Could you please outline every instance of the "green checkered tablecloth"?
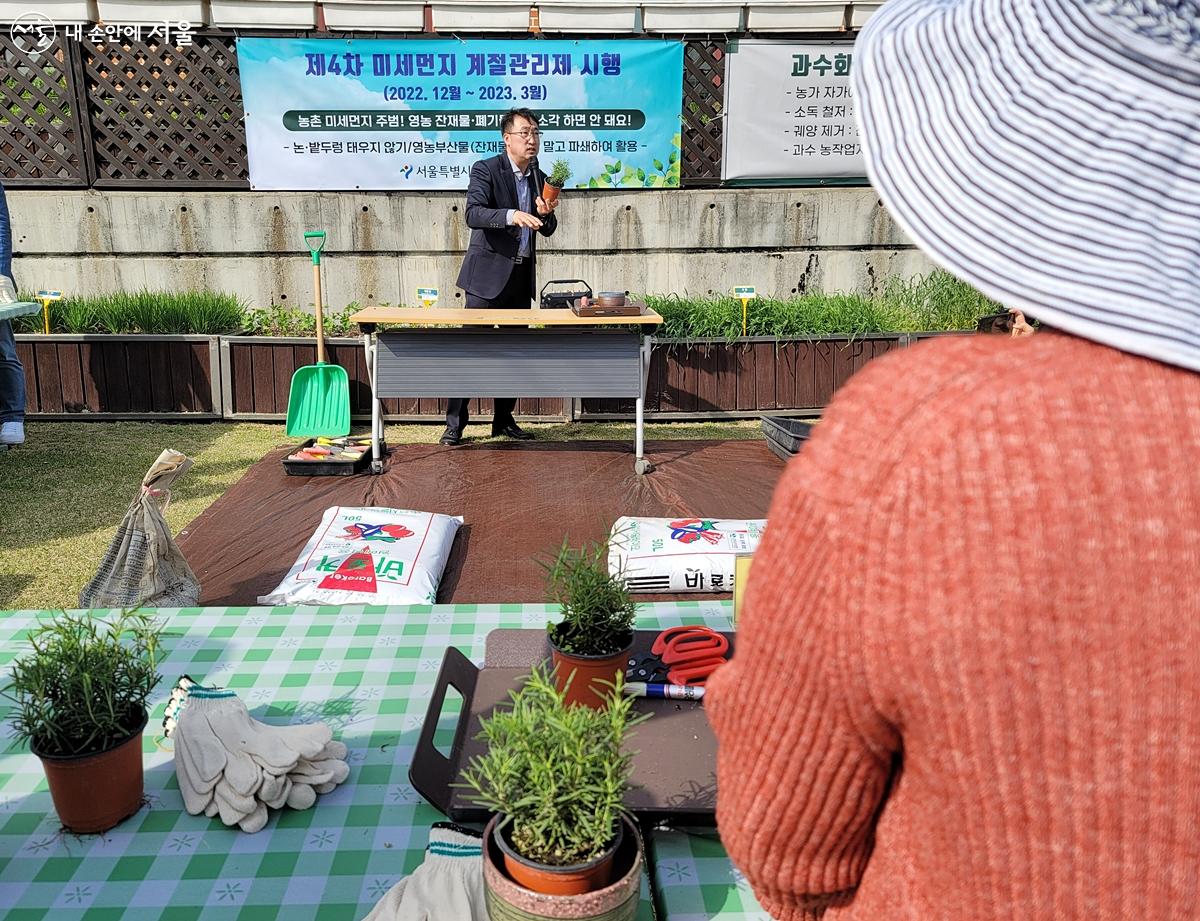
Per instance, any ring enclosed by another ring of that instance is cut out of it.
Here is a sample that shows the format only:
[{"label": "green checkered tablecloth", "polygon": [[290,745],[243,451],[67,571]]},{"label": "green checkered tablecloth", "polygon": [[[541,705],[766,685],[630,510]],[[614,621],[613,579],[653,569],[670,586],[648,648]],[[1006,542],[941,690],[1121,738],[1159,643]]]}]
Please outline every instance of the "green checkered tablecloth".
[{"label": "green checkered tablecloth", "polygon": [[[236,608],[163,610],[158,613],[168,622],[162,683],[152,699],[151,719],[144,737],[147,807],[106,835],[79,837],[61,834],[38,759],[8,739],[0,758],[0,908],[6,921],[87,919],[91,921],[211,921],[307,921],[358,921],[392,885],[422,862],[429,825],[443,817],[411,788],[406,774],[445,647],[455,645],[481,664],[487,632],[498,627],[532,628],[545,625],[551,606],[514,604],[335,608]],[[310,810],[274,812],[266,829],[252,836],[225,827],[217,821],[185,814],[175,778],[170,741],[161,737],[161,720],[170,684],[183,673],[237,690],[255,715],[269,722],[323,719],[350,748],[351,778]],[[673,602],[642,606],[638,624],[649,630],[689,622],[728,628],[728,602]],[[663,905],[669,918],[694,916],[712,898],[707,882],[678,880],[659,871]],[[8,663],[25,648],[22,640],[40,612],[0,612],[0,684],[4,683]],[[715,843],[711,873],[725,880],[730,867]],[[656,850],[672,844],[676,832],[654,840]],[[653,917],[647,887],[640,917]],[[9,709],[0,702],[0,720]]]},{"label": "green checkered tablecloth", "polygon": [[660,906],[669,921],[706,921],[711,918],[726,921],[770,921],[770,917],[758,903],[745,879],[731,863],[713,829],[693,830],[654,830],[648,847]]}]

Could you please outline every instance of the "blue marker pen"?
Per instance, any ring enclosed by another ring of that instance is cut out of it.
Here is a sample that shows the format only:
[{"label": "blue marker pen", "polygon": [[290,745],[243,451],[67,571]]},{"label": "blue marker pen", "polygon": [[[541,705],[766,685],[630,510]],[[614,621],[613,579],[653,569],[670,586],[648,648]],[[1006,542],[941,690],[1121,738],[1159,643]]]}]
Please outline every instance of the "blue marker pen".
[{"label": "blue marker pen", "polygon": [[705,687],[696,685],[683,685],[637,682],[629,682],[624,685],[624,693],[628,696],[681,700],[700,700],[704,695]]}]

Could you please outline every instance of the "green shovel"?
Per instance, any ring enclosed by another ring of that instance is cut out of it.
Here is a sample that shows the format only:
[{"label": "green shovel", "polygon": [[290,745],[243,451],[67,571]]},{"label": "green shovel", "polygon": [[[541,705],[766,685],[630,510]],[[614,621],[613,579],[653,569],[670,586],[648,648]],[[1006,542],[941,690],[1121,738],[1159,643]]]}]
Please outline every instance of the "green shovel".
[{"label": "green shovel", "polygon": [[305,240],[312,257],[315,297],[317,364],[300,368],[295,371],[291,383],[285,433],[290,437],[341,437],[350,432],[350,403],[348,375],[340,365],[326,363],[323,330],[323,317],[320,263],[320,253],[326,241],[326,231],[311,231],[304,234]]}]

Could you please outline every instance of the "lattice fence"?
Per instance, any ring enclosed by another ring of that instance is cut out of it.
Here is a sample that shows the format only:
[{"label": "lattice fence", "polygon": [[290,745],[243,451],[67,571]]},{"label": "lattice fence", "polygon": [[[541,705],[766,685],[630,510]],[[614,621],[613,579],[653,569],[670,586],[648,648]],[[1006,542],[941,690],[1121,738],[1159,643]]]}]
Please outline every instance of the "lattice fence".
[{"label": "lattice fence", "polygon": [[83,75],[94,149],[97,187],[135,187],[150,184],[177,187],[223,187],[248,188],[245,132],[234,36],[221,34],[196,35],[192,46],[177,47],[159,39],[109,41],[101,46],[85,42],[81,47]]},{"label": "lattice fence", "polygon": [[682,181],[685,186],[717,185],[720,181],[723,137],[723,110],[725,59],[725,42],[693,41],[686,44],[684,62],[684,125],[682,133]]},{"label": "lattice fence", "polygon": [[14,40],[5,29],[0,32],[0,175],[9,186],[31,185],[65,187],[86,187],[88,183],[84,131],[79,120],[80,109],[76,102],[71,58],[60,35],[49,48],[39,52],[36,48],[40,35],[18,35]]}]

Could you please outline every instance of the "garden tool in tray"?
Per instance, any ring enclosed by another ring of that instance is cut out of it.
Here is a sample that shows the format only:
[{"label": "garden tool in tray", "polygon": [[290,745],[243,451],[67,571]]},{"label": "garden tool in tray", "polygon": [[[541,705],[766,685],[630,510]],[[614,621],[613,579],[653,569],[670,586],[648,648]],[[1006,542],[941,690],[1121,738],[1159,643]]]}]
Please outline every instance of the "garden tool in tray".
[{"label": "garden tool in tray", "polygon": [[296,369],[291,382],[286,427],[288,437],[344,436],[350,432],[350,404],[348,375],[343,367],[326,362],[323,329],[323,301],[321,285],[320,254],[326,240],[325,231],[311,231],[304,234],[312,259],[315,295],[317,364]]}]

